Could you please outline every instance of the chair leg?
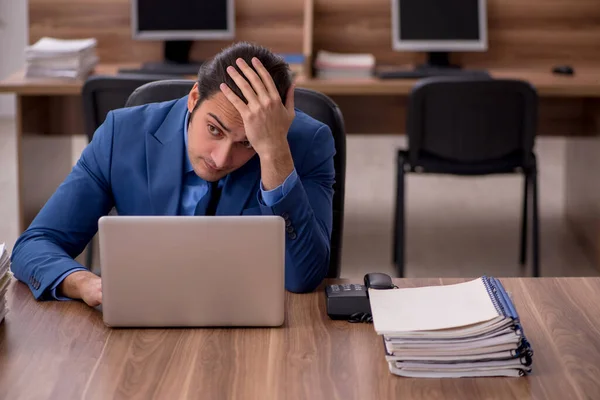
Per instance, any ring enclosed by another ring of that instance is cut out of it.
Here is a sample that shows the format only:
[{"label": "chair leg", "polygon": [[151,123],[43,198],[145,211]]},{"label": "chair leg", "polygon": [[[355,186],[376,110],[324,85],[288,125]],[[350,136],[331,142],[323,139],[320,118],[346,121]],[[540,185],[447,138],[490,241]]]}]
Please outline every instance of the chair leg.
[{"label": "chair leg", "polygon": [[404,250],[405,242],[405,237],[404,233],[405,229],[404,206],[405,208],[404,187],[405,183],[404,160],[399,157],[397,164],[397,181],[396,179],[397,188],[395,218],[394,243],[394,263],[396,267],[396,273],[397,277],[404,277],[405,248]]},{"label": "chair leg", "polygon": [[521,267],[525,267],[527,256],[527,243],[528,213],[529,193],[529,189],[530,181],[528,171],[524,175],[524,182],[523,201],[521,221],[521,233],[520,256],[520,263]]},{"label": "chair leg", "polygon": [[531,179],[532,179],[533,203],[532,209],[533,213],[533,236],[532,240],[533,248],[533,277],[540,277],[539,258],[539,226],[538,197],[538,174],[536,169],[533,173]]}]

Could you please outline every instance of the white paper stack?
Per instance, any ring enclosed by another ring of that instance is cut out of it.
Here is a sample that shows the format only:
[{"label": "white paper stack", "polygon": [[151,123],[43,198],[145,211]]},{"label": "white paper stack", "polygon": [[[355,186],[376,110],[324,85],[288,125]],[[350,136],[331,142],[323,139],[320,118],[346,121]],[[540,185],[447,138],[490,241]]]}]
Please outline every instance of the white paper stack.
[{"label": "white paper stack", "polygon": [[317,78],[367,78],[372,76],[375,68],[375,57],[371,54],[362,53],[356,54],[335,53],[324,51],[318,51],[314,65]]},{"label": "white paper stack", "polygon": [[94,68],[98,62],[98,58],[96,54],[96,39],[91,38],[87,39],[67,40],[44,37],[25,49],[26,67],[25,77],[52,78],[65,78],[78,79],[85,78]]},{"label": "white paper stack", "polygon": [[434,378],[494,376],[522,376],[530,373],[533,351],[525,336],[514,305],[498,279],[484,276],[473,281],[452,285],[383,290],[369,290],[369,294],[374,326],[377,333],[383,336],[386,360],[392,373],[400,376]]},{"label": "white paper stack", "polygon": [[8,252],[4,243],[0,243],[0,322],[1,324],[5,317],[8,312],[8,308],[6,300],[6,295],[9,284],[13,275],[9,268],[10,262],[10,258]]}]

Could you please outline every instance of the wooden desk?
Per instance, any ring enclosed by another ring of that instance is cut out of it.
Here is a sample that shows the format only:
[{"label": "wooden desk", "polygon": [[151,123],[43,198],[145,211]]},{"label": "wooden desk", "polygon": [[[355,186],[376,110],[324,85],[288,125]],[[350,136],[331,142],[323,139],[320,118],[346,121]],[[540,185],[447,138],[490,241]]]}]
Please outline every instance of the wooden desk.
[{"label": "wooden desk", "polygon": [[[567,208],[566,213],[577,236],[589,255],[600,269],[600,180],[597,175],[600,170],[600,68],[577,68],[574,76],[553,75],[549,69],[516,69],[502,68],[489,70],[493,77],[521,79],[528,81],[535,86],[540,96],[538,135],[556,135],[576,138],[568,143],[566,162],[567,181],[565,191]],[[19,213],[20,231],[24,230],[48,198],[72,168],[70,135],[84,133],[81,94],[82,80],[25,79],[21,70],[0,82],[0,92],[16,93],[18,149]],[[298,86],[318,90],[332,97],[338,104],[343,112],[348,133],[404,133],[407,96],[416,81],[407,79],[391,80],[368,79],[360,80],[339,79],[335,80],[309,79],[300,75],[297,80]],[[55,139],[47,161],[39,162],[39,150],[34,157],[30,157],[22,139],[34,135],[45,137],[51,134]],[[101,64],[95,69],[97,75],[113,75],[122,67],[133,68],[137,64]]]},{"label": "wooden desk", "polygon": [[[523,378],[434,379],[409,379],[392,375],[387,368],[380,336],[375,333],[371,324],[354,324],[331,320],[326,316],[323,290],[304,295],[287,294],[285,327],[274,329],[149,329],[144,330],[108,329],[103,325],[100,313],[78,302],[36,302],[25,285],[14,282],[9,290],[10,313],[0,328],[0,398],[13,400],[46,398],[77,399],[163,398],[252,399],[402,399],[416,398],[437,399],[495,398],[542,399],[600,399],[600,278],[512,278],[501,279],[512,296],[534,350],[533,374]],[[455,283],[464,279],[402,279],[395,282],[401,287]]]},{"label": "wooden desk", "polygon": [[[536,88],[540,96],[573,97],[577,98],[588,97],[596,98],[600,96],[600,68],[578,68],[574,76],[556,75],[547,70],[536,68],[497,68],[488,70],[494,78],[516,78],[531,82]],[[417,80],[411,79],[388,79],[384,80],[376,78],[362,79],[321,79],[299,76],[296,81],[300,87],[304,87],[320,91],[330,96],[341,95],[408,95]],[[30,78],[24,78],[24,70],[19,70],[0,82],[0,92],[13,92],[20,95],[80,95],[83,84],[82,80]],[[95,70],[94,75],[115,75],[120,68],[137,68],[140,64],[99,64]]]},{"label": "wooden desk", "polygon": [[[577,70],[576,76],[571,77],[553,74],[546,70],[538,69],[516,69],[499,68],[488,70],[492,77],[498,79],[520,79],[533,83],[541,97],[573,97],[577,98],[586,97],[600,97],[600,70],[591,68]],[[376,78],[360,79],[321,79],[300,77],[297,81],[300,86],[320,91],[331,96],[340,95],[355,95],[359,94],[370,95],[408,95],[415,83],[413,79],[380,79]]]}]

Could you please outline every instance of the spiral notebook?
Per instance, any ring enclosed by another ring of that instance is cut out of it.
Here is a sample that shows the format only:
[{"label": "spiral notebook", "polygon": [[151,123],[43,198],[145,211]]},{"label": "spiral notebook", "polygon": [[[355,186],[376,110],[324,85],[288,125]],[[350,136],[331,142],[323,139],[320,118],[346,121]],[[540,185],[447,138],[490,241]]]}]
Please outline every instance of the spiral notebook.
[{"label": "spiral notebook", "polygon": [[526,338],[514,304],[499,280],[486,276],[459,284],[388,290],[368,289],[375,331],[383,337],[385,357],[393,374],[415,377],[520,376],[531,373],[533,351]]}]

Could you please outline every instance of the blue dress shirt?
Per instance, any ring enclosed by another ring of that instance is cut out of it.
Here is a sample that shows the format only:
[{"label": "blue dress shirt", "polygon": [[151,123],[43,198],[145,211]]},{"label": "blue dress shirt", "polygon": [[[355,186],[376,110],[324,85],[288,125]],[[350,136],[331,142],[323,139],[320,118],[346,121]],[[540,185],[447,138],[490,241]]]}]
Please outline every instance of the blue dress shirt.
[{"label": "blue dress shirt", "polygon": [[[195,209],[198,202],[208,191],[209,183],[197,176],[193,169],[187,153],[188,139],[188,129],[189,113],[187,113],[184,121],[185,163],[183,172],[184,174],[179,209],[179,215],[185,215],[189,216],[194,215]],[[295,168],[290,175],[285,180],[283,184],[272,190],[265,191],[261,181],[260,186],[262,201],[268,206],[272,206],[283,198],[294,186],[298,177]],[[64,279],[69,275],[74,272],[87,269],[82,267],[70,270],[61,275],[50,288],[50,293],[53,298],[57,300],[71,300],[71,298],[56,295],[57,288]],[[220,187],[223,181],[219,182]]]}]

